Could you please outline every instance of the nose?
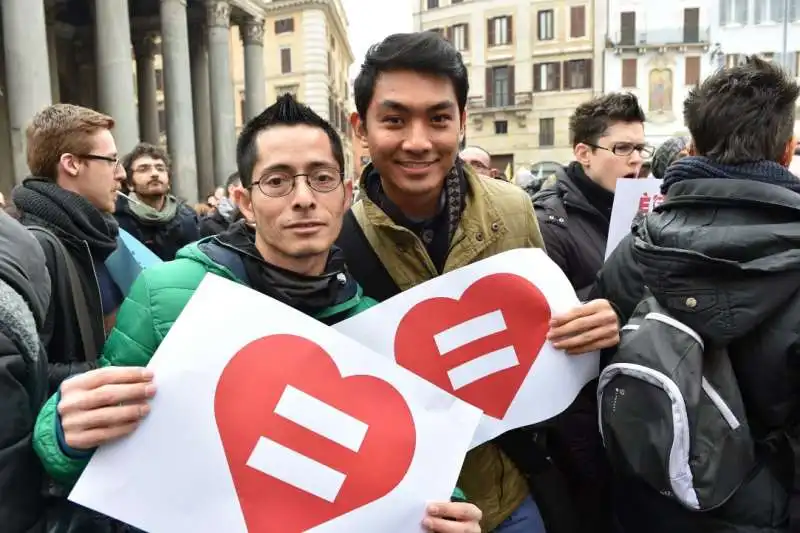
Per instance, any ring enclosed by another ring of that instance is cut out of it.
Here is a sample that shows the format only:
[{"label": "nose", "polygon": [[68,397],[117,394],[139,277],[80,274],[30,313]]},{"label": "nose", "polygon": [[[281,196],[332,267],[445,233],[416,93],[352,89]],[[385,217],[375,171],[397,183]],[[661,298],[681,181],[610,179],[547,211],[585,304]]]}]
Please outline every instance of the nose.
[{"label": "nose", "polygon": [[295,183],[295,187],[293,193],[293,208],[298,209],[307,209],[311,208],[315,205],[316,199],[313,191],[308,184],[307,180],[302,177],[297,177]]},{"label": "nose", "polygon": [[644,160],[640,151],[638,150],[634,150],[631,154],[629,160],[631,164],[636,165],[641,164]]},{"label": "nose", "polygon": [[403,145],[403,150],[410,152],[425,152],[432,149],[428,128],[424,122],[419,120],[416,120],[411,122],[407,137],[405,139]]},{"label": "nose", "polygon": [[118,163],[117,164],[114,170],[114,179],[118,181],[123,181],[127,178],[125,170],[122,164]]}]

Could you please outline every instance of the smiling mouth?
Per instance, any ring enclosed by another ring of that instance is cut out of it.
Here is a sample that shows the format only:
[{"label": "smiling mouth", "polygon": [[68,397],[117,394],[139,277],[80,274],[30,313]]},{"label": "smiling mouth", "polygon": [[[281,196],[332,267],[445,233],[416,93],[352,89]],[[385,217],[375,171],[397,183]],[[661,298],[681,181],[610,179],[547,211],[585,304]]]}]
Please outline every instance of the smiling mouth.
[{"label": "smiling mouth", "polygon": [[399,165],[406,168],[415,169],[421,169],[429,167],[435,163],[435,161],[430,161],[428,162],[399,162]]}]

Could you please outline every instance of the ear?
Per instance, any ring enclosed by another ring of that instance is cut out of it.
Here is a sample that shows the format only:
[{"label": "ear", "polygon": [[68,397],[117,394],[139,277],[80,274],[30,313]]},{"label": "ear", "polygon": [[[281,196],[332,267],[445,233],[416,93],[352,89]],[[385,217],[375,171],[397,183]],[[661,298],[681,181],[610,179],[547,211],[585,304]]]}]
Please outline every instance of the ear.
[{"label": "ear", "polygon": [[233,192],[235,200],[234,200],[239,210],[246,220],[248,224],[253,225],[255,222],[255,215],[252,200],[251,190],[240,187]]},{"label": "ear", "polygon": [[462,141],[462,143],[466,133],[466,109],[460,113],[460,141]]},{"label": "ear", "polygon": [[367,137],[366,124],[357,112],[351,113],[351,124],[356,136],[365,148],[367,145]]},{"label": "ear", "polygon": [[353,178],[346,178],[343,183],[344,187],[345,200],[344,207],[344,212],[350,209],[353,202]]},{"label": "ear", "polygon": [[793,136],[787,144],[780,164],[788,168],[791,163],[794,156],[794,152],[797,145],[797,139]]},{"label": "ear", "polygon": [[79,159],[72,154],[66,153],[61,155],[58,163],[60,171],[56,174],[65,175],[71,178],[76,177],[79,172],[81,163],[80,163]]},{"label": "ear", "polygon": [[584,143],[578,143],[573,150],[576,161],[585,166],[589,164],[589,156],[591,153],[592,148]]}]

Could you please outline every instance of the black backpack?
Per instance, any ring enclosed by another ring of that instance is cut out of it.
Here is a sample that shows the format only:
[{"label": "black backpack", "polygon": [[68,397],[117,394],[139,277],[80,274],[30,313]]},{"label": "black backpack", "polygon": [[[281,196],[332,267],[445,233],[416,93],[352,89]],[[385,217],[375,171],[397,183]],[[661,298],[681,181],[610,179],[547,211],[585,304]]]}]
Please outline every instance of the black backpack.
[{"label": "black backpack", "polygon": [[620,475],[638,478],[663,495],[694,511],[707,511],[721,506],[736,492],[756,466],[754,444],[746,418],[740,391],[725,347],[706,346],[698,332],[671,316],[649,292],[635,310],[629,322],[621,329],[621,340],[616,353],[599,376],[598,395],[600,429],[611,465]]}]

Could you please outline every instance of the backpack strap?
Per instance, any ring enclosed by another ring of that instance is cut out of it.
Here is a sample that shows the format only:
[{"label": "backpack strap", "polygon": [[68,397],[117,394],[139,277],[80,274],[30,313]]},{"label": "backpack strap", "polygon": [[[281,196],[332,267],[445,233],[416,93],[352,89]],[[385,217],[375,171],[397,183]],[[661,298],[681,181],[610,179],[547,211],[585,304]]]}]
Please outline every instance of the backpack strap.
[{"label": "backpack strap", "polygon": [[81,286],[80,278],[73,258],[59,238],[48,229],[38,226],[28,226],[29,230],[44,236],[45,238],[62,257],[68,277],[72,298],[80,335],[84,349],[85,361],[92,362],[96,361],[98,352],[91,326],[87,300]]},{"label": "backpack strap", "polygon": [[365,234],[356,216],[355,209],[363,209],[363,202],[358,202],[344,215],[343,226],[336,244],[344,251],[348,270],[362,287],[364,295],[379,301],[383,301],[399,293],[400,289],[391,277],[387,269],[381,262]]}]

